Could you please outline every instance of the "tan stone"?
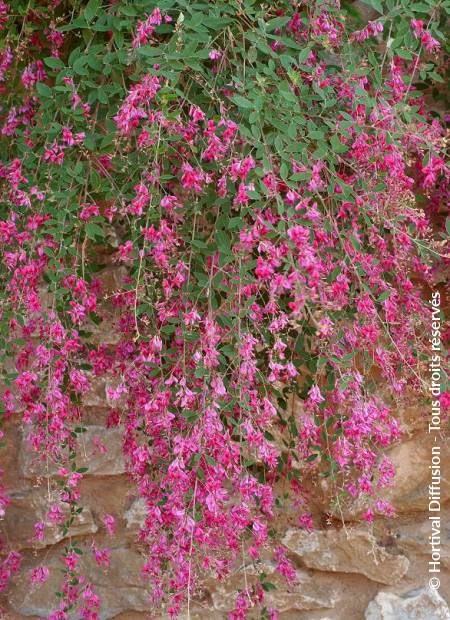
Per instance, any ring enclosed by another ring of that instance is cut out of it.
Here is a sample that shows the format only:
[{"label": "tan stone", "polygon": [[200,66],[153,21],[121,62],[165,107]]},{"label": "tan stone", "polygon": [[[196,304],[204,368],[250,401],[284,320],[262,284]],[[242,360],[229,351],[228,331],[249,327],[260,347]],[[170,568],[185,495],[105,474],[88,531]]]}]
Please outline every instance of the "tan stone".
[{"label": "tan stone", "polygon": [[366,529],[351,528],[346,531],[342,530],[314,531],[309,533],[298,529],[289,529],[281,542],[309,568],[323,571],[357,573],[361,574],[376,582],[389,584],[398,582],[408,570],[409,562],[405,556],[391,554],[381,547]]},{"label": "tan stone", "polygon": [[88,375],[90,386],[89,391],[82,395],[82,403],[84,407],[107,407],[106,388],[106,382],[104,377],[97,377],[91,374]]},{"label": "tan stone", "polygon": [[[395,477],[392,485],[377,491],[378,497],[391,503],[398,514],[428,511],[429,501],[429,485],[431,481],[431,474],[430,467],[432,455],[432,448],[435,444],[432,436],[427,432],[415,435],[412,439],[400,443],[386,452],[395,467]],[[448,437],[441,437],[436,444],[441,446],[440,463],[442,476],[440,492],[441,496],[441,505],[445,504],[450,498],[450,478],[444,474],[450,470],[450,451],[447,447]],[[346,507],[342,507],[342,513],[337,508],[333,508],[333,514],[338,517],[342,516],[347,520],[358,520],[367,508],[364,499],[359,499]]]},{"label": "tan stone", "polygon": [[102,320],[97,326],[94,322],[89,329],[91,333],[89,340],[92,344],[101,345],[115,345],[120,342],[121,336],[120,332],[117,328],[116,319],[112,314],[103,310],[100,313]]},{"label": "tan stone", "polygon": [[370,602],[365,613],[365,620],[450,620],[450,610],[445,600],[434,590],[426,588],[422,588],[407,593],[401,596],[395,594],[390,592],[379,592],[373,601]]},{"label": "tan stone", "polygon": [[[122,447],[123,430],[121,427],[107,428],[101,426],[91,425],[86,427],[86,432],[80,435],[77,459],[77,467],[88,467],[87,475],[107,476],[122,474],[126,471]],[[25,477],[48,476],[54,475],[57,469],[54,465],[47,466],[44,462],[38,460],[38,455],[29,448],[27,441],[23,440],[21,448],[20,458],[22,470]],[[98,439],[104,450],[95,444]]]},{"label": "tan stone", "polygon": [[[190,620],[227,620],[225,615],[216,612],[208,606],[200,606],[193,603],[190,607]],[[113,619],[116,620],[141,620],[149,620],[149,616],[148,613],[144,616],[134,612],[130,614],[121,614]],[[161,614],[163,615],[151,616],[152,620],[173,620],[173,617],[167,614]],[[187,609],[182,609],[180,616],[180,620],[188,619]]]},{"label": "tan stone", "polygon": [[[40,548],[55,544],[65,538],[96,533],[98,529],[89,506],[85,506],[80,514],[76,516],[74,522],[65,536],[61,527],[50,523],[46,518],[46,514],[51,504],[58,503],[63,513],[68,514],[68,505],[57,501],[57,496],[45,488],[37,488],[11,495],[11,502],[8,506],[3,524],[4,530],[9,540],[14,540],[14,549],[21,549],[33,547]],[[34,541],[34,524],[38,521],[43,521],[46,525],[44,531],[44,541]]]},{"label": "tan stone", "polygon": [[101,408],[118,407],[123,406],[126,400],[126,394],[121,394],[119,398],[111,399],[109,390],[116,390],[120,383],[120,379],[112,376],[107,376],[97,377],[91,374],[89,375],[90,388],[88,392],[82,396],[82,404],[88,408]]},{"label": "tan stone", "polygon": [[144,498],[139,498],[134,500],[128,509],[124,514],[124,518],[126,523],[126,528],[133,532],[137,532],[143,527],[147,513],[146,502]]},{"label": "tan stone", "polygon": [[[432,536],[432,523],[427,514],[421,520],[417,519],[413,523],[397,525],[393,522],[392,529],[396,536],[396,546],[401,549],[409,556],[417,555],[430,556],[431,550],[429,536]],[[439,534],[440,560],[443,567],[450,569],[450,508],[444,509],[440,512],[440,530]]]},{"label": "tan stone", "polygon": [[[409,441],[402,443],[390,450],[387,454],[394,464],[396,471],[394,485],[383,491],[383,497],[392,503],[398,512],[427,511],[429,499],[428,497],[429,491],[428,487],[431,481],[430,467],[432,454],[431,450],[434,445],[433,437],[426,433],[422,433]],[[440,442],[441,448],[441,469],[443,477],[441,483],[441,502],[443,503],[450,499],[450,480],[444,473],[450,471],[450,450],[446,449],[446,443],[447,439],[443,437]]]},{"label": "tan stone", "polygon": [[218,611],[229,612],[234,609],[237,591],[242,588],[245,582],[250,585],[258,580],[258,575],[263,572],[267,575],[266,581],[276,587],[265,592],[265,604],[269,607],[276,608],[279,612],[324,609],[334,608],[337,600],[337,592],[332,588],[327,588],[316,583],[305,571],[297,570],[295,582],[290,586],[281,575],[275,571],[275,566],[269,562],[264,562],[257,571],[253,566],[248,566],[244,569],[239,570],[235,575],[222,582],[209,580],[205,585],[210,592],[214,608]]},{"label": "tan stone", "polygon": [[363,1],[357,0],[352,4],[359,12],[364,22],[374,19],[379,16],[378,12],[369,5],[370,4]]},{"label": "tan stone", "polygon": [[[100,569],[90,553],[81,556],[80,563],[80,571],[94,587],[102,602],[99,619],[108,620],[125,611],[145,612],[150,610],[149,594],[141,577],[141,571],[143,560],[139,554],[127,547],[119,547],[111,550],[111,565],[109,569]],[[46,617],[57,605],[54,593],[61,587],[61,565],[56,554],[43,562],[50,568],[50,578],[39,587],[34,588],[30,587],[27,574],[32,564],[27,564],[14,582],[9,595],[9,603],[15,611],[26,617],[35,615]],[[70,616],[71,620],[78,620],[79,615],[75,613]],[[34,561],[36,565],[43,563]]]}]

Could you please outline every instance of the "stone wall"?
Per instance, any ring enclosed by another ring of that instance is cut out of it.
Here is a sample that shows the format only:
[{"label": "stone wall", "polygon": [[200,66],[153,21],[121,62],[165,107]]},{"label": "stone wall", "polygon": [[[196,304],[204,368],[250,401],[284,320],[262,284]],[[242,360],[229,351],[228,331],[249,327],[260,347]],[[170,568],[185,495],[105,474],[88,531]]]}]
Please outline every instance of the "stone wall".
[{"label": "stone wall", "polygon": [[[446,598],[450,601],[450,458],[445,436],[441,440],[442,452],[441,568],[439,593],[427,590],[429,551],[428,537],[431,532],[428,511],[431,447],[425,411],[414,404],[397,412],[405,432],[403,441],[388,452],[397,469],[396,484],[386,492],[386,498],[393,503],[399,515],[391,520],[377,520],[370,526],[360,521],[361,508],[357,504],[334,518],[327,517],[329,495],[325,482],[315,488],[315,523],[323,523],[323,528],[309,534],[295,528],[296,514],[285,514],[283,542],[297,568],[297,583],[289,588],[274,572],[274,566],[267,559],[264,571],[277,588],[267,593],[268,603],[281,611],[281,620],[411,620],[450,619]],[[101,620],[137,620],[148,616],[148,595],[140,575],[142,560],[137,535],[146,511],[127,478],[121,447],[121,428],[106,429],[104,425],[108,404],[105,382],[96,381],[84,400],[86,432],[76,461],[80,467],[89,464],[89,470],[80,486],[84,509],[63,539],[60,529],[47,527],[44,540],[38,548],[32,541],[34,522],[44,519],[51,497],[51,466],[36,462],[25,441],[26,431],[10,418],[5,427],[7,447],[1,450],[1,465],[12,501],[0,526],[0,532],[13,548],[21,550],[24,559],[21,571],[0,603],[0,620],[35,619],[46,616],[55,604],[55,593],[60,587],[61,579],[58,564],[62,549],[69,538],[87,552],[94,538],[99,547],[107,546],[112,549],[110,568],[104,570],[95,565],[91,553],[83,553],[81,561],[83,572],[93,583],[103,602]],[[206,580],[191,609],[191,619],[224,620],[233,608],[236,590],[257,577],[249,566],[237,571],[226,583]],[[54,567],[49,580],[40,587],[31,588],[27,574],[32,567],[41,564]],[[97,334],[99,342],[113,343],[115,339],[111,316],[108,320],[108,308],[103,308],[104,321]],[[107,290],[114,290],[119,269],[107,265],[100,276]],[[117,523],[117,532],[112,539],[107,536],[102,521],[104,514],[113,514]]]},{"label": "stone wall", "polygon": [[[398,517],[390,520],[377,520],[372,527],[358,520],[358,506],[347,512],[345,528],[337,519],[323,529],[308,533],[293,527],[296,515],[286,515],[286,530],[283,542],[297,567],[297,584],[290,588],[274,574],[271,580],[278,587],[267,594],[269,601],[279,609],[283,620],[305,619],[340,620],[414,619],[427,620],[450,618],[449,610],[444,598],[450,598],[450,485],[448,479],[442,483],[442,554],[440,594],[427,590],[429,550],[428,489],[429,479],[430,445],[421,411],[411,409],[403,413],[404,422],[410,429],[410,438],[390,450],[390,455],[397,467],[397,483],[386,495],[398,509]],[[130,620],[144,618],[149,607],[146,590],[140,576],[142,559],[136,537],[146,511],[127,479],[121,448],[121,429],[105,429],[100,423],[106,414],[100,405],[106,401],[105,385],[99,384],[87,400],[86,410],[88,430],[84,435],[78,462],[89,462],[89,471],[81,486],[85,507],[65,538],[79,541],[79,546],[88,548],[92,540],[112,549],[110,568],[103,570],[93,563],[92,554],[84,553],[81,560],[85,574],[91,579],[103,601],[102,619]],[[10,421],[7,427],[8,448],[2,454],[7,486],[12,491],[12,502],[1,525],[3,536],[24,554],[23,567],[3,600],[3,617],[12,620],[45,617],[54,603],[60,580],[57,564],[65,543],[60,530],[49,527],[39,549],[31,541],[34,523],[44,518],[51,494],[47,480],[52,471],[44,464],[37,465],[29,452],[21,429]],[[192,610],[192,618],[215,620],[224,619],[233,607],[235,591],[247,581],[256,577],[248,566],[223,583],[207,580]],[[55,568],[46,584],[32,589],[26,575],[30,568],[42,563]],[[115,516],[119,528],[113,539],[107,538],[102,521],[105,512]],[[450,455],[447,449],[443,455],[442,472],[450,472]],[[268,560],[265,571],[269,576],[275,569]],[[108,449],[105,453],[97,447],[99,440]]]}]

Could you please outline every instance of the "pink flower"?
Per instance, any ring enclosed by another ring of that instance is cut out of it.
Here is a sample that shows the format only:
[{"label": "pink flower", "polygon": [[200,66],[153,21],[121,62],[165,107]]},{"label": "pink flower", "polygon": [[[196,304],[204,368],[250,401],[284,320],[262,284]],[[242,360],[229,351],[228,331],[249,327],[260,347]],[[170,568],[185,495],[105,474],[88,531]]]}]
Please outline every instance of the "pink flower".
[{"label": "pink flower", "polygon": [[89,205],[84,205],[81,211],[80,212],[79,217],[84,221],[86,221],[95,216],[99,216],[100,213],[98,205],[94,204],[87,204]]},{"label": "pink flower", "polygon": [[428,31],[426,31],[421,34],[421,41],[426,50],[431,53],[438,50],[440,47],[440,42],[435,39],[431,35]]},{"label": "pink flower", "polygon": [[300,249],[306,244],[309,243],[309,239],[310,235],[309,229],[304,227],[300,225],[297,225],[287,230],[287,233],[290,240]]},{"label": "pink flower", "polygon": [[277,561],[277,565],[276,569],[280,574],[284,576],[289,583],[293,583],[297,578],[296,571],[291,561],[287,559],[285,550],[281,547],[277,547],[275,551],[275,558]]},{"label": "pink flower", "polygon": [[62,523],[64,519],[64,515],[62,511],[60,506],[57,504],[53,504],[47,513],[47,519],[53,524],[58,524]]},{"label": "pink flower", "polygon": [[420,20],[412,19],[410,23],[416,37],[419,37],[422,33],[424,28],[424,24],[423,20]]},{"label": "pink flower", "polygon": [[[94,608],[100,608],[100,598],[95,593],[91,585],[87,584],[84,589],[82,595],[83,600],[85,600],[87,605]],[[98,620],[98,615],[95,615],[95,620]],[[93,616],[88,620],[94,620]]]},{"label": "pink flower", "polygon": [[33,585],[45,583],[49,576],[49,571],[48,567],[42,565],[35,568],[30,571],[30,580]]},{"label": "pink flower", "polygon": [[92,547],[92,552],[96,561],[99,566],[109,567],[110,563],[110,553],[109,549],[99,549],[93,542]]},{"label": "pink flower", "polygon": [[214,61],[215,60],[219,60],[217,59],[221,58],[222,54],[220,51],[213,49],[209,51],[209,58]]},{"label": "pink flower", "polygon": [[125,262],[131,259],[131,254],[133,251],[133,244],[131,240],[127,240],[124,245],[120,245],[118,249],[119,253],[119,259],[121,262]]},{"label": "pink flower", "polygon": [[42,60],[37,60],[26,67],[22,74],[21,79],[23,84],[26,89],[31,89],[36,83],[40,81],[44,81],[47,77]]},{"label": "pink flower", "polygon": [[386,501],[382,500],[378,500],[375,504],[375,507],[377,511],[378,512],[384,516],[388,518],[392,518],[395,514],[395,510],[391,504]]},{"label": "pink flower", "polygon": [[0,31],[4,29],[4,27],[8,20],[10,8],[8,4],[7,4],[1,0],[0,1]]},{"label": "pink flower", "polygon": [[198,193],[202,193],[203,185],[205,178],[203,171],[198,169],[194,169],[189,163],[185,162],[182,166],[182,173],[181,182],[182,186],[186,189],[191,189]]},{"label": "pink flower", "polygon": [[44,161],[46,161],[58,165],[62,165],[64,158],[64,152],[63,148],[55,142],[53,142],[52,146],[44,150]]},{"label": "pink flower", "polygon": [[351,39],[361,42],[367,39],[372,36],[375,36],[383,31],[383,24],[380,22],[369,22],[367,26],[363,30],[352,32]]},{"label": "pink flower", "polygon": [[314,526],[313,527],[313,522],[312,515],[309,513],[305,513],[299,517],[298,522],[300,527],[305,529],[309,531],[312,531]]},{"label": "pink flower", "polygon": [[115,532],[116,526],[116,524],[115,520],[113,516],[109,514],[105,514],[103,518],[103,522],[107,531],[109,536],[113,536]]},{"label": "pink flower", "polygon": [[319,404],[325,401],[325,398],[323,397],[319,388],[317,385],[313,385],[310,389],[308,393],[308,403],[314,406]]},{"label": "pink flower", "polygon": [[440,399],[441,406],[443,411],[446,411],[450,409],[450,392],[446,391],[441,394]]},{"label": "pink flower", "polygon": [[34,539],[37,541],[42,542],[44,539],[44,535],[45,523],[41,521],[34,524]]},{"label": "pink flower", "polygon": [[160,9],[157,6],[153,11],[151,15],[147,17],[146,21],[139,21],[136,29],[136,33],[134,39],[133,37],[132,46],[133,48],[137,48],[143,45],[148,43],[150,38],[154,32],[155,26],[162,24],[162,17]]},{"label": "pink flower", "polygon": [[373,510],[369,508],[362,516],[363,519],[370,523],[374,521],[374,514]]},{"label": "pink flower", "polygon": [[202,121],[204,121],[206,117],[204,112],[197,106],[191,105],[190,109],[189,110],[189,114],[192,119],[195,123]]},{"label": "pink flower", "polygon": [[77,565],[79,560],[79,557],[75,552],[71,551],[69,552],[68,552],[64,558],[64,561],[67,567],[70,571],[74,571]]},{"label": "pink flower", "polygon": [[89,382],[84,372],[77,369],[72,369],[69,374],[71,384],[74,390],[79,393],[84,393],[88,392],[90,387]]}]

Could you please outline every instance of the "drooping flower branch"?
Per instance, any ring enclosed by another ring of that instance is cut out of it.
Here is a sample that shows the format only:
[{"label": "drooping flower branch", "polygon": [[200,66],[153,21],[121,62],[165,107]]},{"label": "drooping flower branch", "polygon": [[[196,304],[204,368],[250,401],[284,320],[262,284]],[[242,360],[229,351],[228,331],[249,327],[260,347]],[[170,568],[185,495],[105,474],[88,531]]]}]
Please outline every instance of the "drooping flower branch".
[{"label": "drooping flower branch", "polygon": [[[223,578],[238,561],[258,563],[265,549],[272,549],[279,572],[291,581],[296,574],[278,541],[276,516],[294,506],[299,526],[311,529],[315,524],[308,508],[308,480],[317,476],[329,479],[332,498],[341,507],[359,496],[369,522],[378,514],[391,516],[395,509],[383,499],[382,489],[393,482],[394,469],[382,450],[397,440],[402,432],[391,405],[422,389],[423,324],[429,317],[421,286],[432,283],[434,262],[444,254],[437,230],[448,193],[444,125],[427,114],[422,88],[440,76],[440,20],[446,19],[433,4],[427,24],[405,8],[412,29],[405,33],[392,6],[366,25],[356,23],[338,3],[244,3],[241,10],[226,2],[205,3],[204,12],[177,2],[102,3],[91,0],[77,17],[67,3],[53,3],[24,15],[24,30],[15,10],[0,4],[0,21],[7,34],[0,61],[5,103],[1,112],[2,260],[1,347],[14,358],[15,370],[5,376],[4,416],[20,418],[29,446],[46,465],[58,498],[45,518],[67,532],[83,505],[78,483],[90,471],[77,463],[77,446],[85,431],[82,403],[94,380],[106,381],[107,427],[120,426],[129,474],[146,506],[146,519],[139,538],[146,551],[142,572],[152,591],[152,605],[164,605],[173,617],[189,606],[205,573]],[[63,553],[64,581],[52,620],[63,620],[77,605],[82,618],[96,619],[101,601],[79,570],[80,546],[70,542]],[[256,605],[264,605],[264,581],[238,595],[233,619],[243,618]],[[11,549],[2,563],[1,586],[19,567],[19,558]],[[112,314],[116,337],[99,344],[96,331]],[[101,275],[105,264],[112,265],[121,283],[110,291]],[[110,564],[109,550],[86,546],[102,569]],[[30,577],[34,584],[47,580],[49,568],[39,565]],[[105,529],[114,535],[114,516],[104,515]],[[36,541],[42,541],[46,523],[36,523]],[[7,509],[7,499],[1,490],[0,506]]]}]

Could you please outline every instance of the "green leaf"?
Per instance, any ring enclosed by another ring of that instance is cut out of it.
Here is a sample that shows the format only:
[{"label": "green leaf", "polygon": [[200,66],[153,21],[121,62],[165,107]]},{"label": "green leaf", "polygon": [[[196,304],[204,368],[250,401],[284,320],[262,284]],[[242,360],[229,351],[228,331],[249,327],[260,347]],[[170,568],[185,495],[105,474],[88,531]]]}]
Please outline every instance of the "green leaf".
[{"label": "green leaf", "polygon": [[250,101],[244,97],[240,95],[234,95],[231,99],[234,103],[240,107],[247,108],[254,108],[254,104]]},{"label": "green leaf", "polygon": [[334,281],[341,272],[342,270],[343,269],[339,266],[338,265],[327,277],[327,282],[331,283],[334,282]]},{"label": "green leaf", "polygon": [[36,85],[36,89],[39,95],[46,98],[50,98],[52,95],[52,89],[46,84],[42,82],[38,82]]},{"label": "green leaf", "polygon": [[160,48],[149,45],[145,45],[140,47],[135,51],[140,54],[147,57],[153,57],[160,56],[161,54],[161,50]]},{"label": "green leaf", "polygon": [[358,251],[361,249],[361,245],[359,241],[352,235],[350,235],[350,241],[355,250],[359,250]]},{"label": "green leaf", "polygon": [[287,24],[290,20],[291,18],[290,14],[285,16],[279,17],[269,20],[266,25],[267,31],[270,32],[276,29],[276,28],[280,28]]},{"label": "green leaf", "polygon": [[52,56],[44,59],[44,63],[50,68],[55,69],[59,69],[64,67],[65,66],[63,62],[60,58],[57,58]]},{"label": "green leaf", "polygon": [[298,62],[300,65],[304,63],[308,58],[311,51],[312,50],[308,47],[306,47],[300,52],[299,53],[298,58]]},{"label": "green leaf", "polygon": [[124,5],[126,6],[121,6],[119,10],[124,15],[132,17],[136,16],[138,14],[139,10],[131,5]]},{"label": "green leaf", "polygon": [[85,227],[85,231],[88,238],[94,240],[98,237],[104,238],[104,232],[102,228],[97,224],[92,222],[88,222]]},{"label": "green leaf", "polygon": [[73,68],[74,72],[80,75],[88,75],[89,73],[86,67],[85,67],[87,60],[86,56],[81,56],[75,60],[73,64]]},{"label": "green leaf", "polygon": [[331,138],[330,142],[334,152],[339,153],[344,153],[348,151],[348,147],[341,142],[340,141],[337,135],[333,135]]},{"label": "green leaf", "polygon": [[181,412],[181,415],[189,422],[194,422],[199,418],[200,414],[199,412],[190,410],[185,410]]},{"label": "green leaf", "polygon": [[217,245],[220,251],[225,254],[230,254],[231,252],[231,247],[230,240],[227,234],[223,231],[219,231],[216,233],[216,237]]},{"label": "green leaf", "polygon": [[101,4],[100,0],[89,0],[89,1],[84,11],[84,15],[87,22],[90,22],[97,14],[99,10]]},{"label": "green leaf", "polygon": [[363,3],[368,5],[375,9],[378,12],[383,15],[385,13],[384,12],[381,0],[362,0]]},{"label": "green leaf", "polygon": [[430,12],[430,6],[429,6],[424,3],[413,3],[409,8],[415,12],[428,13]]},{"label": "green leaf", "polygon": [[409,51],[401,49],[397,49],[396,52],[397,55],[402,58],[407,60],[411,60],[413,59],[413,55]]},{"label": "green leaf", "polygon": [[277,589],[276,585],[270,582],[263,582],[262,581],[261,586],[264,591],[268,591]]},{"label": "green leaf", "polygon": [[382,292],[377,299],[377,301],[382,302],[386,300],[390,297],[391,293],[391,291],[389,290],[385,290],[387,291]]},{"label": "green leaf", "polygon": [[107,104],[108,102],[108,98],[107,94],[104,89],[100,87],[101,88],[98,88],[96,92],[98,101],[103,104]]},{"label": "green leaf", "polygon": [[346,375],[340,379],[338,386],[339,386],[340,391],[344,391],[347,389],[348,385],[352,379],[353,378],[351,374],[347,375]]}]

